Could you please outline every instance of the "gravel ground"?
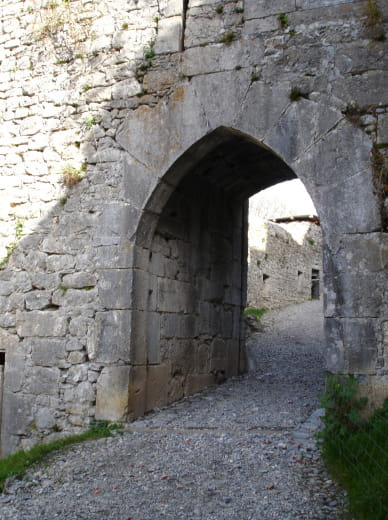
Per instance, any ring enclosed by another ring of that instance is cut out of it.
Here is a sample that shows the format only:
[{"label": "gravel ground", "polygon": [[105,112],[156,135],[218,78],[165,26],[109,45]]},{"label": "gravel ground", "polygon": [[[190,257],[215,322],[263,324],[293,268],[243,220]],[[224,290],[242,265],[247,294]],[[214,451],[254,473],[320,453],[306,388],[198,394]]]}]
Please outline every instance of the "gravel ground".
[{"label": "gravel ground", "polygon": [[10,480],[0,500],[0,520],[106,519],[125,520],[306,520],[338,520],[345,517],[346,499],[344,493],[327,477],[312,436],[320,424],[316,396],[323,386],[322,333],[322,303],[314,301],[268,313],[264,318],[265,332],[252,335],[248,341],[251,363],[256,369],[245,376],[232,379],[160,410],[156,410],[128,426],[129,431],[119,436],[81,444],[56,455],[30,470],[23,480]]}]

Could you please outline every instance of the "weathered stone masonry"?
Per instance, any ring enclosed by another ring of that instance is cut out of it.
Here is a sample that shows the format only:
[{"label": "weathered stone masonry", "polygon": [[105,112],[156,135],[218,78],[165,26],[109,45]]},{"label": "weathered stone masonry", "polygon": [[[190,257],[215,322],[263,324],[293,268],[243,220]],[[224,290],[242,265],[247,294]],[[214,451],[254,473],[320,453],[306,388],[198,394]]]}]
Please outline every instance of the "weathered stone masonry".
[{"label": "weathered stone masonry", "polygon": [[[387,393],[388,371],[384,241],[381,180],[388,133],[387,45],[382,36],[387,30],[387,3],[377,0],[381,17],[371,20],[364,1],[337,0],[153,1],[70,1],[62,4],[4,0],[1,7],[0,78],[1,249],[5,259],[0,276],[0,359],[4,361],[3,400],[1,420],[2,454],[86,427],[91,418],[128,419],[206,385],[221,374],[235,374],[244,368],[239,312],[245,304],[246,197],[283,180],[299,177],[305,184],[318,211],[323,231],[328,369],[357,373],[376,404]],[[63,186],[64,172],[74,186]],[[285,13],[287,23],[280,24],[278,13]]]},{"label": "weathered stone masonry", "polygon": [[248,242],[249,246],[248,263],[247,296],[247,306],[259,308],[266,307],[270,309],[303,302],[312,299],[320,299],[321,293],[322,259],[322,240],[320,226],[314,219],[295,220],[290,222],[276,223],[250,215],[249,219]]}]

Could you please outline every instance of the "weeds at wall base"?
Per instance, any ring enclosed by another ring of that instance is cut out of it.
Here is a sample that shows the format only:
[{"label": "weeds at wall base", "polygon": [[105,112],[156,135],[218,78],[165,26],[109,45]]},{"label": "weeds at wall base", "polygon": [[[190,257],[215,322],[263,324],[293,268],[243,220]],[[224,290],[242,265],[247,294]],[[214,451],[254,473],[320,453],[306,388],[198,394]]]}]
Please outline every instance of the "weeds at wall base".
[{"label": "weeds at wall base", "polygon": [[361,419],[360,412],[366,404],[367,399],[358,397],[358,380],[353,376],[327,374],[326,391],[321,397],[321,404],[326,410],[323,430],[317,437],[321,444],[323,458],[331,476],[337,480],[348,491],[349,506],[354,518],[358,520],[387,520],[388,514],[388,397],[385,401],[383,408],[376,410],[372,417],[366,422]]},{"label": "weeds at wall base", "polygon": [[265,307],[261,308],[248,308],[244,310],[243,315],[245,316],[249,315],[253,315],[260,324],[261,321],[263,316],[269,309]]},{"label": "weeds at wall base", "polygon": [[38,445],[26,451],[22,450],[0,460],[0,493],[4,490],[7,479],[11,477],[21,478],[30,466],[43,460],[48,455],[84,441],[95,440],[100,438],[107,437],[122,433],[123,430],[120,424],[114,424],[107,421],[95,421],[86,432],[80,434],[67,437],[44,444]]}]

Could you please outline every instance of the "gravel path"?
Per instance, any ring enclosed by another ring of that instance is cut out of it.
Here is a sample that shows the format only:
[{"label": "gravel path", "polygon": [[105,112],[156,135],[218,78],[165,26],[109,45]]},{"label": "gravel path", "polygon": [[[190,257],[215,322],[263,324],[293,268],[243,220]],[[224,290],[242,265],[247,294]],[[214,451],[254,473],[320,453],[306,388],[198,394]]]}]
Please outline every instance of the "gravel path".
[{"label": "gravel path", "polygon": [[248,346],[255,371],[185,399],[168,407],[153,412],[129,425],[129,431],[120,436],[81,444],[51,457],[49,461],[31,469],[22,481],[14,480],[8,483],[5,494],[0,497],[0,520],[102,519],[131,520],[267,520],[342,519],[346,500],[343,493],[326,475],[312,436],[319,423],[316,395],[323,387],[322,334],[322,311],[320,302],[309,302],[268,313],[264,318],[265,332],[252,335]]}]

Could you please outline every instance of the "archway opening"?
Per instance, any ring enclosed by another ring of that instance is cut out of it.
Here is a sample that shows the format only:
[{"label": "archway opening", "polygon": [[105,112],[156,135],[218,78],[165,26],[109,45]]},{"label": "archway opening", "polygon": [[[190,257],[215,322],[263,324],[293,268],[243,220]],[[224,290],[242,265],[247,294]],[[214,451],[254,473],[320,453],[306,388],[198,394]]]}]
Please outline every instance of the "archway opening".
[{"label": "archway opening", "polygon": [[286,163],[273,152],[248,136],[222,126],[192,146],[168,171],[146,207],[138,231],[136,249],[137,255],[134,273],[134,306],[132,326],[132,376],[130,409],[135,417],[158,406],[170,403],[218,381],[243,372],[246,368],[243,333],[242,312],[246,305],[248,198],[259,191],[283,181],[295,179],[296,175]]},{"label": "archway opening", "polygon": [[322,248],[322,235],[320,223],[316,209],[311,198],[303,184],[298,178],[290,181],[283,182],[261,191],[249,199],[248,262],[247,307],[251,308],[274,309],[288,305],[301,303],[311,299],[321,300]]}]

